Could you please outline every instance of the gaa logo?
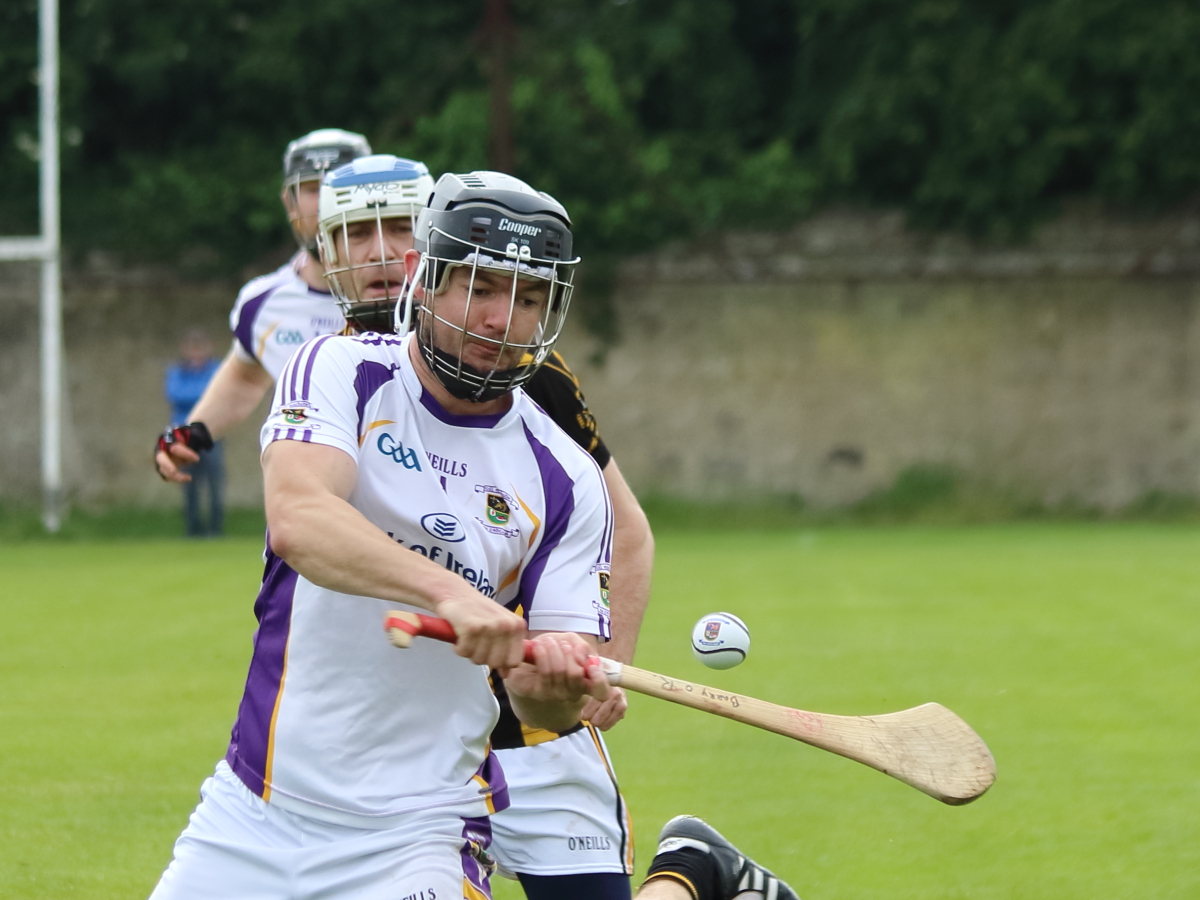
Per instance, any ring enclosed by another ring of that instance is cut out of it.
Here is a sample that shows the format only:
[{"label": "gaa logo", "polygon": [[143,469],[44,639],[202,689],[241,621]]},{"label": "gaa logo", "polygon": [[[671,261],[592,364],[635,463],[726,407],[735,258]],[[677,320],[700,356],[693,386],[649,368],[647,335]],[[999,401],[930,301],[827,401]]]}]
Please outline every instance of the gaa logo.
[{"label": "gaa logo", "polygon": [[606,609],[610,607],[609,590],[609,585],[610,573],[606,572],[599,572],[598,575],[600,595],[601,601]]},{"label": "gaa logo", "polygon": [[383,454],[392,458],[395,463],[403,465],[407,469],[423,470],[415,450],[405,447],[402,442],[396,441],[389,433],[383,432],[377,442],[377,449]]},{"label": "gaa logo", "polygon": [[709,642],[716,641],[719,636],[722,622],[713,620],[705,623],[704,636],[704,640]]},{"label": "gaa logo", "polygon": [[486,496],[486,515],[489,522],[494,525],[499,526],[507,525],[511,518],[511,509],[506,499],[500,494],[489,492]]},{"label": "gaa logo", "polygon": [[456,517],[448,513],[426,514],[421,520],[421,526],[429,535],[449,543],[456,543],[465,540],[466,534],[464,528]]}]

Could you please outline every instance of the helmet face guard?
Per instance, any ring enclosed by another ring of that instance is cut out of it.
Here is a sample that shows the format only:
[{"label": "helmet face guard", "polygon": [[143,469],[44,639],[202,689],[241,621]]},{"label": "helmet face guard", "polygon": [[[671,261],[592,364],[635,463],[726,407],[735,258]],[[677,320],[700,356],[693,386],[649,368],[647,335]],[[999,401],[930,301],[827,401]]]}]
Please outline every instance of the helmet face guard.
[{"label": "helmet face guard", "polygon": [[[407,330],[409,310],[416,309],[418,346],[426,364],[453,397],[474,402],[492,401],[528,381],[549,355],[562,330],[573,290],[574,269],[578,261],[534,257],[529,246],[511,242],[500,255],[433,226],[429,231],[436,246],[458,246],[449,256],[425,252],[413,282],[423,289],[418,305],[411,300],[397,307],[397,330]],[[472,325],[479,303],[501,304],[504,328],[486,333]],[[490,367],[472,365],[466,361],[469,344],[481,345],[495,360]],[[492,295],[483,300],[477,299],[477,289]],[[542,301],[534,312],[535,299]]]},{"label": "helmet face guard", "polygon": [[348,322],[358,331],[392,331],[396,306],[401,299],[405,282],[404,253],[411,244],[409,233],[434,183],[424,164],[384,155],[362,158],[329,174],[322,186],[317,240],[325,269],[325,277]]}]

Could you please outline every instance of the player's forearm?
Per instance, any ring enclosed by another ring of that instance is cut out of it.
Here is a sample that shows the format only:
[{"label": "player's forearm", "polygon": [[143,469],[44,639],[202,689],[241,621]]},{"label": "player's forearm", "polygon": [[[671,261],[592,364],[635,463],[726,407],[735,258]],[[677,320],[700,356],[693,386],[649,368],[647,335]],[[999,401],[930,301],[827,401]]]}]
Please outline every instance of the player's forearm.
[{"label": "player's forearm", "polygon": [[461,589],[461,579],[391,540],[346,502],[335,499],[331,502],[292,501],[284,508],[268,506],[268,520],[272,549],[294,569],[314,584],[338,592],[406,603],[436,612],[439,602]]},{"label": "player's forearm", "polygon": [[522,723],[531,728],[538,728],[556,732],[565,731],[575,726],[580,721],[580,713],[587,698],[581,698],[576,701],[544,701],[518,695],[509,689],[508,696],[514,712]]},{"label": "player's forearm", "polygon": [[649,600],[655,545],[648,519],[617,468],[614,460],[605,468],[604,473],[614,511],[613,557],[609,588],[612,638],[603,650],[604,655],[621,663],[632,663],[639,633]]},{"label": "player's forearm", "polygon": [[273,385],[273,380],[267,372],[256,364],[244,361],[231,350],[217,370],[201,398],[188,416],[188,422],[199,421],[205,423],[214,439],[221,439],[235,426],[247,419]]},{"label": "player's forearm", "polygon": [[[516,716],[527,726],[559,732],[569,729],[579,722],[581,712],[589,695],[605,697],[609,694],[608,682],[594,656],[598,642],[596,636],[572,633],[534,632],[531,646],[535,655],[533,659],[515,668],[505,676],[506,690]],[[574,664],[575,676],[568,676]],[[594,667],[589,677],[588,667]]]},{"label": "player's forearm", "polygon": [[272,550],[300,574],[318,586],[343,593],[406,603],[436,612],[441,601],[462,592],[466,585],[462,579],[392,540],[346,501],[335,495],[304,491],[301,486],[293,485],[292,489],[272,483],[268,475],[266,499],[267,520]]}]

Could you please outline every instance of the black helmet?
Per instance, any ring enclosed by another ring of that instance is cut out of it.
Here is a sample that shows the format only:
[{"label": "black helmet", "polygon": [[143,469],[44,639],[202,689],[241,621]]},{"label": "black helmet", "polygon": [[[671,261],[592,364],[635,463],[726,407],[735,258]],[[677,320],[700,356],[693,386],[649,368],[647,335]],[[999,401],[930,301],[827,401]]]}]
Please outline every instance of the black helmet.
[{"label": "black helmet", "polygon": [[[549,355],[562,329],[573,288],[574,269],[580,260],[572,256],[572,237],[568,213],[553,197],[510,175],[494,172],[442,175],[417,221],[413,247],[422,254],[417,279],[424,293],[416,303],[418,344],[430,369],[454,397],[479,402],[495,399],[528,380]],[[482,270],[509,278],[508,325],[502,337],[482,335],[467,329],[476,275]],[[546,293],[538,324],[531,336],[511,334],[519,284],[544,281]],[[470,269],[466,310],[451,320],[438,313],[438,298],[448,290],[451,271],[461,267]],[[460,359],[467,337],[497,347],[497,367],[483,371]],[[433,338],[435,322],[459,334],[458,348],[436,345]],[[407,318],[413,303],[398,307],[398,317]],[[407,330],[407,321],[398,323],[398,331]]]}]

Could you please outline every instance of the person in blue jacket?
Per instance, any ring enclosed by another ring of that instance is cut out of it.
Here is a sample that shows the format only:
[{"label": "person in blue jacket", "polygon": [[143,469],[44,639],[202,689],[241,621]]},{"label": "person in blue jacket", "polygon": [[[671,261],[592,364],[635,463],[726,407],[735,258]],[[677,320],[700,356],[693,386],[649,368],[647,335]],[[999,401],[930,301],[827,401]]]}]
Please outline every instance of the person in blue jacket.
[{"label": "person in blue jacket", "polygon": [[[185,334],[180,346],[181,358],[166,369],[165,394],[171,408],[171,429],[187,423],[189,413],[200,398],[221,362],[213,356],[211,342],[204,330],[194,329]],[[223,530],[223,507],[224,467],[222,442],[217,441],[210,449],[201,451],[199,461],[189,469],[190,479],[183,484],[186,532],[189,537],[219,536]],[[202,492],[208,495],[208,515],[206,520],[202,515]]]}]

